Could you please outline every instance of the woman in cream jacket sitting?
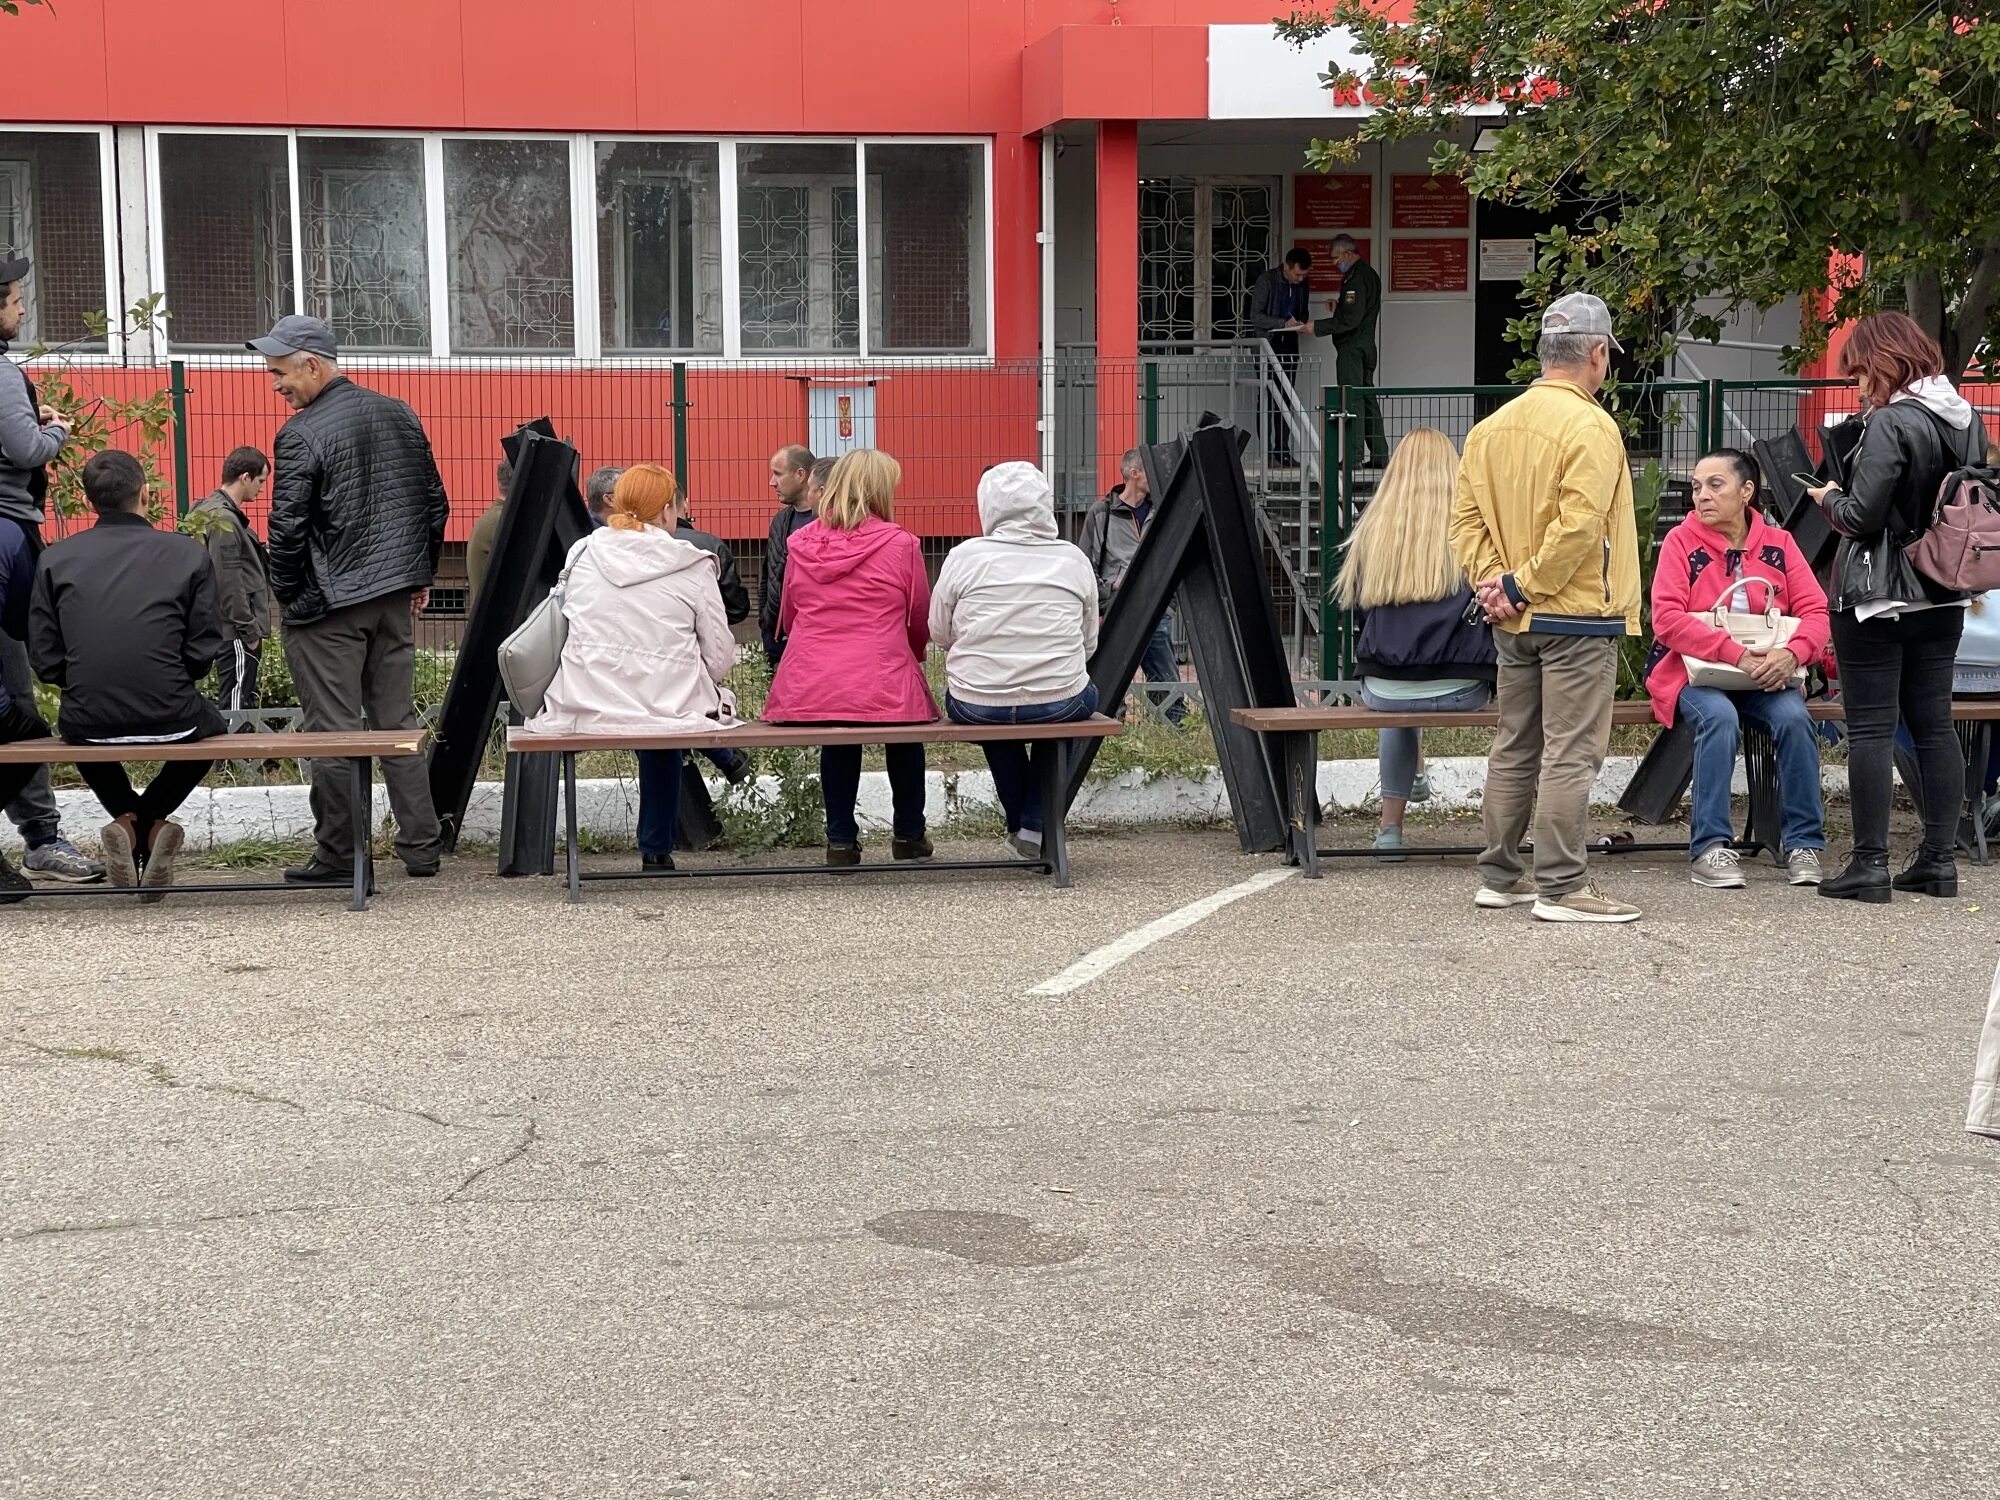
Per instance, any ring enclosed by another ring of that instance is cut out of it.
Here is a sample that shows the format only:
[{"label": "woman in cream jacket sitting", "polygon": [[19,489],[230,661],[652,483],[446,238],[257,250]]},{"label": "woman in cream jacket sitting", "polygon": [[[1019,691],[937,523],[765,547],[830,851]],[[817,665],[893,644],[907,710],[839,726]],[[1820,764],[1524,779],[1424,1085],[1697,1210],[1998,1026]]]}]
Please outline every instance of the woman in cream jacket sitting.
[{"label": "woman in cream jacket sitting", "polygon": [[[721,728],[733,719],[733,703],[720,685],[735,661],[735,644],[724,613],[714,556],[675,536],[675,476],[658,464],[641,464],[625,470],[612,493],[606,524],[572,548],[563,612],[569,626],[562,659],[541,711],[527,723],[531,732],[553,734],[665,733]],[[671,872],[680,792],[682,751],[638,751],[640,796],[638,840],[645,871]]]}]

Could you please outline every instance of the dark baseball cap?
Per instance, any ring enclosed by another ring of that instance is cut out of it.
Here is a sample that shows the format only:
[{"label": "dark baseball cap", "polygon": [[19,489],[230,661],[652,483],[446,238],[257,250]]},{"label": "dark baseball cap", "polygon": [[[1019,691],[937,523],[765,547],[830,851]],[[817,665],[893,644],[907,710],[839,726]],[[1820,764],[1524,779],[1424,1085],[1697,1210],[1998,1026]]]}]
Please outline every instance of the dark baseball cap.
[{"label": "dark baseball cap", "polygon": [[337,344],[335,336],[328,324],[317,318],[295,314],[280,318],[266,337],[247,341],[246,348],[269,357],[282,357],[298,353],[311,353],[327,359],[337,359]]},{"label": "dark baseball cap", "polygon": [[27,256],[15,256],[10,253],[0,254],[0,285],[9,284],[20,281],[29,273],[31,262]]}]

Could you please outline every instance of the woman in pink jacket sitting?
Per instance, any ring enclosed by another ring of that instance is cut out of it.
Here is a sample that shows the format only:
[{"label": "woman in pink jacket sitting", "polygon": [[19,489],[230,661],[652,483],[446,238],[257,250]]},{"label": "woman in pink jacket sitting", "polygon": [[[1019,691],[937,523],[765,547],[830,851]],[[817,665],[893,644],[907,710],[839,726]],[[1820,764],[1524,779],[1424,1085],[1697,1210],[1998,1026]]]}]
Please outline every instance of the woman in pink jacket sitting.
[{"label": "woman in pink jacket sitting", "polygon": [[[921,723],[939,717],[921,667],[928,642],[929,588],[918,539],[893,523],[894,494],[902,473],[895,459],[879,450],[857,449],[838,459],[828,477],[818,520],[791,536],[777,634],[787,642],[763,714],[772,723],[848,725]],[[862,852],[855,812],[863,752],[859,744],[821,747],[821,778],[826,812],[828,865],[858,865]],[[934,852],[926,836],[924,757],[920,743],[884,747],[893,805],[892,855],[897,860],[926,859]]]},{"label": "woman in pink jacket sitting", "polygon": [[[1737,449],[1719,449],[1700,460],[1693,473],[1693,510],[1662,542],[1652,589],[1652,624],[1656,640],[1646,679],[1655,717],[1668,727],[1685,714],[1695,733],[1690,839],[1693,884],[1708,888],[1742,888],[1746,883],[1731,841],[1730,789],[1743,721],[1762,729],[1775,745],[1779,783],[1782,850],[1791,885],[1818,885],[1822,877],[1820,852],[1825,846],[1818,737],[1792,674],[1826,658],[1831,632],[1826,597],[1791,534],[1767,523],[1757,509],[1758,472],[1753,460]],[[1781,614],[1799,619],[1798,629],[1783,649],[1749,652],[1709,620],[1714,606],[1739,580],[1753,580],[1730,602],[1732,611],[1760,613],[1773,601]],[[1758,684],[1752,691],[1691,686],[1683,656],[1739,667]]]}]

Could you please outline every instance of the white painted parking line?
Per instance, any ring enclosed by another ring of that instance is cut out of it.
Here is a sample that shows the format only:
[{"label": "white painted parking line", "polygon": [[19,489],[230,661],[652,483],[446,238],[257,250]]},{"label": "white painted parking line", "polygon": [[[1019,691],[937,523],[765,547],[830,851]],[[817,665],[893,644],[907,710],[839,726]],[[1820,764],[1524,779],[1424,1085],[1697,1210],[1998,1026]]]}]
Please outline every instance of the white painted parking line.
[{"label": "white painted parking line", "polygon": [[1296,867],[1264,871],[1240,883],[1189,904],[1130,931],[1096,949],[1028,992],[1032,996],[1058,996],[1074,991],[1152,945],[1194,925],[1230,904],[1273,886],[1299,873]]}]

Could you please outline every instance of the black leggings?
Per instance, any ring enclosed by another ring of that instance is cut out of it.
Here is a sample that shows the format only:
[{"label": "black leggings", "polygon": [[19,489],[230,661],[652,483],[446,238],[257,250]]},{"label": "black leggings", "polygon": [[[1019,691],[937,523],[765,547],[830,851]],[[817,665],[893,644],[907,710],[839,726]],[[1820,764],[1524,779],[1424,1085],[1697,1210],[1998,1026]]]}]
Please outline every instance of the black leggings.
[{"label": "black leggings", "polygon": [[1922,788],[1913,789],[1925,827],[1923,844],[1928,853],[1949,857],[1954,849],[1964,790],[1964,764],[1951,716],[1954,659],[1964,624],[1963,608],[1945,607],[1918,611],[1895,619],[1857,620],[1852,611],[1835,612],[1831,619],[1849,741],[1850,798],[1856,857],[1886,856],[1893,791],[1893,742],[1899,715],[1913,739]]},{"label": "black leggings", "polygon": [[[114,822],[127,814],[133,816],[139,848],[150,847],[151,830],[177,810],[203,779],[214,763],[178,760],[163,762],[160,772],[142,792],[135,791],[122,762],[78,762],[77,771]],[[135,747],[135,753],[143,756],[143,747]]]}]

